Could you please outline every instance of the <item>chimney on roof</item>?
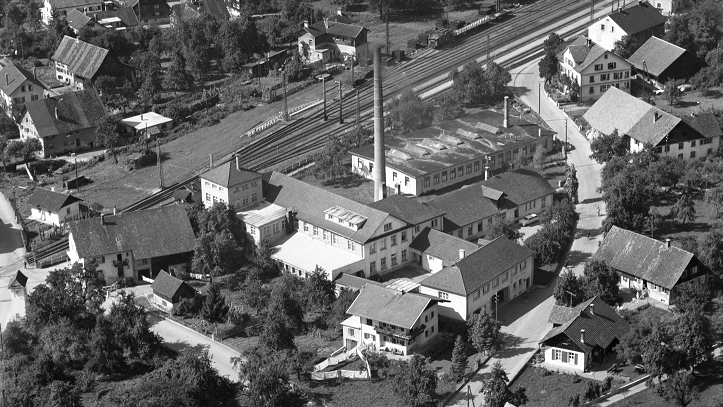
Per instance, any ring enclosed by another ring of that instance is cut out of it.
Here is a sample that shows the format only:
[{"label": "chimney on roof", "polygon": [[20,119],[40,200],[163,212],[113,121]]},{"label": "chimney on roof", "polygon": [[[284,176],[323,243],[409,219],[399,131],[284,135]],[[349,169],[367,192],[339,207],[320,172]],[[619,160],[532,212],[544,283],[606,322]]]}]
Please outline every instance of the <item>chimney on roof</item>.
[{"label": "chimney on roof", "polygon": [[653,116],[654,122],[655,123],[660,119],[662,115],[661,116],[658,112],[654,112],[654,118]]},{"label": "chimney on roof", "polygon": [[668,237],[665,241],[666,248],[670,248],[671,246],[671,239],[669,238]]},{"label": "chimney on roof", "polygon": [[643,0],[639,0],[638,3],[641,7],[645,2]]},{"label": "chimney on roof", "polygon": [[142,121],[144,120],[143,113],[141,113],[140,118],[141,122]]},{"label": "chimney on roof", "polygon": [[459,249],[459,259],[461,260],[465,258],[466,253],[464,249]]},{"label": "chimney on roof", "polygon": [[591,303],[590,306],[590,313],[591,315],[595,315],[594,310],[594,303]]},{"label": "chimney on roof", "polygon": [[115,205],[113,208],[113,214],[114,216],[117,215],[117,208]]},{"label": "chimney on roof", "polygon": [[36,74],[36,67],[33,67],[32,71],[34,80],[36,80],[37,79]]},{"label": "chimney on roof", "polygon": [[328,18],[324,18],[324,21],[325,29],[328,29]]},{"label": "chimney on roof", "polygon": [[52,187],[50,188],[52,192],[55,192],[55,187],[54,186],[50,186]]},{"label": "chimney on roof", "polygon": [[582,343],[585,343],[585,329],[581,329],[581,333],[580,340]]},{"label": "chimney on roof", "polygon": [[94,13],[93,17],[94,21],[96,21],[97,23],[98,19],[97,13]]},{"label": "chimney on roof", "polygon": [[503,109],[504,107],[503,116],[504,114],[503,121],[503,127],[508,129],[509,125],[509,115],[508,100],[508,96],[504,96],[504,104]]},{"label": "chimney on roof", "polygon": [[105,223],[105,216],[107,216],[103,213],[100,214],[101,225],[104,225]]},{"label": "chimney on roof", "polygon": [[210,153],[209,156],[209,169],[212,169],[213,167],[214,162],[213,157],[213,153]]},{"label": "chimney on roof", "polygon": [[586,39],[586,44],[588,48],[591,48],[593,44],[591,39],[589,38]]},{"label": "chimney on roof", "polygon": [[236,167],[237,171],[240,171],[241,170],[240,165],[240,159],[238,155],[236,155],[235,159],[236,163]]},{"label": "chimney on roof", "polygon": [[341,6],[340,8],[339,6],[337,9],[337,15],[341,16],[343,15],[342,10]]},{"label": "chimney on roof", "polygon": [[304,20],[304,28],[308,28],[309,26],[309,22],[308,20]]}]

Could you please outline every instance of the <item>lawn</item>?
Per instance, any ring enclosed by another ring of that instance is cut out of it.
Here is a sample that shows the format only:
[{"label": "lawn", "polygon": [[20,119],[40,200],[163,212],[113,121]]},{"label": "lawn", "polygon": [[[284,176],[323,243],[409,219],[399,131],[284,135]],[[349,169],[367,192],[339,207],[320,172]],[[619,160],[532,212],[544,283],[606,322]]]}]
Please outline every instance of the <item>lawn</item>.
[{"label": "lawn", "polygon": [[529,399],[527,405],[538,407],[560,407],[566,405],[569,398],[584,392],[588,382],[592,382],[592,380],[582,378],[574,375],[570,375],[553,373],[545,369],[527,366],[520,374],[511,386],[512,390],[522,387],[526,388],[526,394]]},{"label": "lawn", "polygon": [[319,382],[310,381],[300,383],[301,387],[305,389],[312,399],[319,401],[326,407],[377,407],[396,406],[401,404],[393,392],[391,380],[369,381],[351,381],[345,380],[340,383],[333,381]]},{"label": "lawn", "polygon": [[687,222],[684,224],[676,219],[673,219],[670,215],[671,208],[676,202],[680,195],[673,192],[666,192],[659,195],[656,199],[657,204],[655,207],[659,214],[663,218],[654,237],[658,239],[670,238],[677,246],[681,246],[681,239],[688,237],[696,238],[708,232],[717,219],[715,216],[715,210],[714,206],[704,202],[704,192],[696,192],[691,196],[694,200],[696,212],[696,219],[692,222]]}]

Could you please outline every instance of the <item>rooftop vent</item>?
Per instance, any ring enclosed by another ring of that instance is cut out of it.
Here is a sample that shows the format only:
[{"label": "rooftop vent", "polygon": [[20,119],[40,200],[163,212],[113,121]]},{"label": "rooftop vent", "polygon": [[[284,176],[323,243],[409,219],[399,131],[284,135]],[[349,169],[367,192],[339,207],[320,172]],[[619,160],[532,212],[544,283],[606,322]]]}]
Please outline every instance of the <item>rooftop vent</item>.
[{"label": "rooftop vent", "polygon": [[421,157],[426,156],[432,154],[428,150],[419,146],[409,143],[405,146],[404,150],[411,153]]},{"label": "rooftop vent", "polygon": [[469,139],[474,140],[481,138],[481,136],[477,133],[476,133],[466,130],[459,128],[461,129],[457,129],[456,134],[457,134]]},{"label": "rooftop vent", "polygon": [[459,145],[464,144],[464,141],[459,138],[446,134],[441,134],[439,137],[440,141],[451,144],[455,145]]},{"label": "rooftop vent", "polygon": [[475,127],[477,128],[493,134],[499,134],[501,131],[501,129],[497,127],[485,123],[479,122],[478,121]]},{"label": "rooftop vent", "polygon": [[406,161],[414,159],[411,155],[405,152],[395,149],[390,149],[387,153],[386,155],[390,157],[400,159]]},{"label": "rooftop vent", "polygon": [[431,148],[435,150],[443,150],[448,149],[446,145],[438,141],[432,139],[426,138],[422,141],[421,145],[425,147]]}]

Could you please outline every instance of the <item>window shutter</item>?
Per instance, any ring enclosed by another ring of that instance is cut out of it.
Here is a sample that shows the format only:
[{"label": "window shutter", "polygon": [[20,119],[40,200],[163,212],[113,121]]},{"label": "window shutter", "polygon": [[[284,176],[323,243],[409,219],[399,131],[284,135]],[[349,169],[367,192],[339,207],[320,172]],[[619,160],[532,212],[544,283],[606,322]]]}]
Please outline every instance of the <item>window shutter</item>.
[{"label": "window shutter", "polygon": [[578,363],[578,355],[579,354],[575,353],[575,358],[574,362],[576,366]]}]

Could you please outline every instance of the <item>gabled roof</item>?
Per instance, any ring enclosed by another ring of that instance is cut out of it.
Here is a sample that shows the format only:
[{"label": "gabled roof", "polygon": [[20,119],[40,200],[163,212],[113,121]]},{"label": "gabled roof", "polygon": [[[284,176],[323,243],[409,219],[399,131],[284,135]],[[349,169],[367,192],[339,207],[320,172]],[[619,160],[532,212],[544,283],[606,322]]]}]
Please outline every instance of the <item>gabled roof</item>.
[{"label": "gabled roof", "polygon": [[584,36],[579,36],[568,45],[566,49],[562,50],[558,55],[558,59],[562,59],[562,55],[564,55],[565,51],[569,50],[572,57],[575,63],[574,69],[578,72],[581,72],[596,61],[608,51],[593,42]]},{"label": "gabled roof", "polygon": [[225,19],[226,20],[230,19],[230,14],[226,5],[223,0],[202,0],[202,7],[203,11],[220,19]]},{"label": "gabled roof", "polygon": [[181,4],[176,4],[171,7],[173,15],[177,16],[180,20],[186,20],[200,17],[200,13],[192,4],[186,3],[179,3]]},{"label": "gabled roof", "polygon": [[356,38],[365,28],[361,26],[326,20],[328,22],[319,21],[304,28],[305,31],[311,34],[315,37],[326,34],[349,38]]},{"label": "gabled roof", "polygon": [[603,94],[583,116],[592,128],[603,134],[610,134],[617,128],[619,136],[626,135],[642,143],[650,143],[656,145],[680,123],[680,119],[637,98],[612,86]]},{"label": "gabled roof", "polygon": [[110,216],[81,220],[70,223],[70,232],[74,240],[76,249],[80,258],[90,258],[125,251],[133,251],[135,259],[147,259],[162,256],[192,252],[195,244],[195,236],[185,209],[177,204],[160,208],[131,212]]},{"label": "gabled roof", "polygon": [[632,35],[660,25],[664,25],[666,20],[664,16],[657,9],[647,2],[641,2],[633,6],[609,14],[608,17],[612,20],[628,35]]},{"label": "gabled roof", "polygon": [[[264,196],[266,200],[293,211],[296,218],[328,230],[356,242],[363,244],[370,240],[375,232],[389,219],[390,215],[387,213],[295,179],[274,171],[268,178],[264,176]],[[326,219],[325,211],[335,206],[362,216],[367,219],[358,230],[343,226],[334,221]]]},{"label": "gabled roof", "polygon": [[579,314],[579,310],[572,308],[558,305],[554,305],[548,320],[551,323],[558,325],[563,325]]},{"label": "gabled roof", "polygon": [[687,51],[683,48],[653,36],[650,38],[628,58],[628,61],[639,70],[643,73],[646,68],[648,73],[655,76],[659,76],[675,62],[679,58],[684,55]]},{"label": "gabled roof", "polygon": [[480,246],[468,241],[437,230],[426,226],[412,241],[409,247],[422,253],[427,254],[442,260],[444,266],[450,266],[460,260],[460,250],[464,250],[465,257],[480,249]]},{"label": "gabled roof", "polygon": [[527,168],[522,168],[499,174],[479,183],[482,186],[505,193],[500,201],[510,201],[516,206],[529,202],[554,193],[555,190],[545,178],[534,170]]},{"label": "gabled roof", "polygon": [[48,86],[36,79],[32,73],[21,66],[16,65],[11,61],[0,70],[0,91],[9,96],[24,83],[28,81],[44,89],[48,89]]},{"label": "gabled roof", "polygon": [[140,25],[140,23],[136,14],[132,8],[128,7],[119,7],[113,10],[98,11],[93,13],[97,16],[98,20],[114,17],[120,18],[123,26],[128,27],[134,27]]},{"label": "gabled roof", "polygon": [[228,188],[254,179],[261,178],[261,174],[257,172],[240,167],[238,167],[236,162],[232,160],[201,174],[200,178]]},{"label": "gabled roof", "polygon": [[66,93],[55,97],[26,102],[25,106],[26,112],[30,117],[39,137],[45,137],[95,127],[107,116],[107,112],[100,98],[93,88],[79,91]]},{"label": "gabled roof", "polygon": [[399,219],[412,225],[417,225],[430,220],[444,215],[444,212],[434,207],[431,207],[415,200],[400,194],[396,194],[381,200],[369,204],[370,207],[386,212]]},{"label": "gabled roof", "polygon": [[20,285],[18,286],[26,287],[27,282],[28,278],[19,270],[17,270],[12,276],[9,281],[7,288],[11,288],[15,285]]},{"label": "gabled roof", "polygon": [[[561,326],[552,329],[540,342],[544,342],[562,333],[586,353],[590,353],[596,346],[605,349],[616,339],[620,340],[630,329],[629,324],[608,305],[596,296],[572,308],[568,308],[567,314],[572,317]],[[584,344],[581,340],[581,332],[585,329]]]},{"label": "gabled roof", "polygon": [[445,213],[443,229],[446,232],[450,232],[488,217],[499,214],[500,210],[494,202],[484,196],[484,193],[481,187],[474,184],[443,195],[426,203],[429,206],[436,208]]},{"label": "gabled roof", "polygon": [[161,294],[168,298],[172,298],[178,291],[182,286],[186,285],[190,290],[195,291],[192,287],[183,281],[177,278],[172,276],[164,270],[161,270],[154,280],[152,284],[152,289],[155,294]]},{"label": "gabled roof", "polygon": [[444,269],[422,281],[420,285],[465,296],[469,295],[502,273],[534,255],[533,251],[503,237],[499,237],[488,244],[475,251],[453,265]]},{"label": "gabled roof", "polygon": [[720,127],[716,118],[712,113],[704,112],[700,112],[685,116],[681,119],[692,128],[707,138],[711,138],[723,135],[723,131]]},{"label": "gabled roof", "polygon": [[673,288],[695,256],[691,253],[674,246],[667,247],[667,244],[637,233],[613,226],[607,234],[593,258],[604,261],[607,265],[622,272],[645,280],[652,283],[669,289]]},{"label": "gabled roof", "polygon": [[66,14],[66,20],[69,26],[73,29],[77,31],[82,28],[92,20],[92,18],[87,16],[75,8],[71,10]]},{"label": "gabled roof", "polygon": [[362,288],[359,294],[348,310],[347,313],[352,315],[379,321],[407,329],[411,329],[425,310],[431,305],[435,304],[436,301],[425,296],[419,295],[415,293],[402,293],[398,291],[375,285],[368,284]]},{"label": "gabled roof", "polygon": [[27,200],[27,205],[50,211],[51,212],[57,212],[64,207],[81,200],[81,199],[69,194],[64,194],[41,188],[36,188],[31,196]]},{"label": "gabled roof", "polygon": [[352,290],[357,291],[361,289],[368,284],[381,286],[383,287],[385,285],[365,278],[341,272],[333,282],[338,286],[344,287]]},{"label": "gabled roof", "polygon": [[68,71],[82,78],[87,79],[92,78],[96,73],[109,53],[108,50],[86,42],[67,36],[65,36],[53,55],[52,60],[68,65]]},{"label": "gabled roof", "polygon": [[354,20],[338,11],[337,14],[331,15],[328,19],[329,22],[334,22],[348,24],[353,24]]}]

